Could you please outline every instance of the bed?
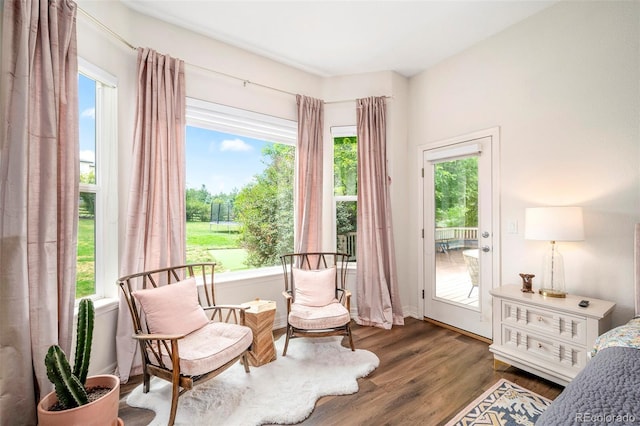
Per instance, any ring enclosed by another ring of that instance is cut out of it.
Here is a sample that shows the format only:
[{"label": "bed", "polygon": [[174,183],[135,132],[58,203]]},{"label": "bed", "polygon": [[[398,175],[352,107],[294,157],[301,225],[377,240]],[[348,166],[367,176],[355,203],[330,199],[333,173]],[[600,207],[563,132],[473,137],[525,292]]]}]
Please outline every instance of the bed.
[{"label": "bed", "polygon": [[581,424],[604,425],[640,425],[640,223],[635,226],[635,312],[636,316],[627,323],[611,330],[598,337],[591,353],[591,359],[586,366],[567,386],[539,418],[535,425],[577,425]]}]

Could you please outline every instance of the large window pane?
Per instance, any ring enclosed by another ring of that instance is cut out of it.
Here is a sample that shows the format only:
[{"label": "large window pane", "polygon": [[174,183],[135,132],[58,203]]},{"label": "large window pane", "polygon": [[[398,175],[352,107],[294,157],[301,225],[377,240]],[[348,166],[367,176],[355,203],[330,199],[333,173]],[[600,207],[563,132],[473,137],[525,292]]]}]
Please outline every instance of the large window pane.
[{"label": "large window pane", "polygon": [[277,265],[281,254],[293,251],[293,189],[295,150],[294,146],[256,139],[195,126],[186,126],[186,162],[187,166],[186,211],[187,262],[206,261],[215,261],[219,272],[235,271]]},{"label": "large window pane", "polygon": [[340,252],[349,254],[349,259],[355,262],[356,258],[357,217],[357,201],[336,201],[336,217],[337,239],[337,250]]},{"label": "large window pane", "polygon": [[78,83],[79,85],[79,136],[80,150],[79,154],[80,164],[80,182],[88,184],[96,184],[96,169],[95,171],[96,158],[96,81],[79,73]]},{"label": "large window pane", "polygon": [[357,139],[354,135],[353,137],[334,137],[334,195],[339,196],[351,195],[353,196],[357,195]]},{"label": "large window pane", "polygon": [[351,261],[356,261],[357,213],[357,136],[337,136],[333,138],[334,144],[334,195],[336,216],[335,220],[336,226],[336,247],[339,252],[348,253]]},{"label": "large window pane", "polygon": [[96,124],[97,88],[99,84],[96,80],[79,73],[78,81],[79,129],[79,168],[80,172],[79,181],[80,187],[78,237],[76,273],[76,299],[96,294],[96,276],[95,272],[96,254],[96,172]]}]

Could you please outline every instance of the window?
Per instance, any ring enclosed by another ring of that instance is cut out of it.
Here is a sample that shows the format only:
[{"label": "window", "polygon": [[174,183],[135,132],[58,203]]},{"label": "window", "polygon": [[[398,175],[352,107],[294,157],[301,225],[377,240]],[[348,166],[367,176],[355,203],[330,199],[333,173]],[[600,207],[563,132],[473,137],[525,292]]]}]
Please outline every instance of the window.
[{"label": "window", "polygon": [[331,128],[333,138],[334,156],[334,191],[336,231],[336,245],[337,251],[347,253],[351,261],[356,261],[357,212],[357,139],[355,126],[345,126]]},{"label": "window", "polygon": [[115,176],[116,172],[109,166],[115,163],[114,159],[116,151],[116,130],[115,109],[116,89],[115,78],[84,60],[79,60],[78,91],[79,119],[79,207],[76,286],[76,298],[88,297],[105,297],[105,282],[113,282],[113,272],[117,266],[117,224],[113,219],[117,214],[117,198],[112,196],[117,190],[117,180],[107,179],[108,175]]},{"label": "window", "polygon": [[215,261],[218,272],[230,272],[279,265],[281,254],[293,251],[293,195],[297,126],[295,122],[239,109],[193,99],[187,99],[186,158],[186,234],[187,262]]}]

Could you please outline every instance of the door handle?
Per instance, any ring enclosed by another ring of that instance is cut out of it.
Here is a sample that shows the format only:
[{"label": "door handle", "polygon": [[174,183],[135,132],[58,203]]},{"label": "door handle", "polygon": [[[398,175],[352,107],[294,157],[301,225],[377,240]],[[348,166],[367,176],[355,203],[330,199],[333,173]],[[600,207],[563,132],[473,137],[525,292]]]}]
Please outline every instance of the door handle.
[{"label": "door handle", "polygon": [[484,246],[480,249],[484,252],[488,252],[490,251],[490,247],[486,245]]},{"label": "door handle", "polygon": [[484,238],[488,238],[490,236],[489,232],[486,231],[482,233],[482,237]]}]

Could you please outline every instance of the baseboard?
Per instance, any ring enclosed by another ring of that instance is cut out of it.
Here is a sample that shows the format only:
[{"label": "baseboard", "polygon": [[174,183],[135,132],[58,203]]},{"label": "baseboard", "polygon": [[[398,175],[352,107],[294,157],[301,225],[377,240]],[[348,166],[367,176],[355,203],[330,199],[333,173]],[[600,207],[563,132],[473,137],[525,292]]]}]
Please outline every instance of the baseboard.
[{"label": "baseboard", "polygon": [[427,317],[423,317],[424,321],[431,323],[440,327],[448,329],[483,342],[489,344],[493,343],[492,339],[490,339],[453,326]]}]

